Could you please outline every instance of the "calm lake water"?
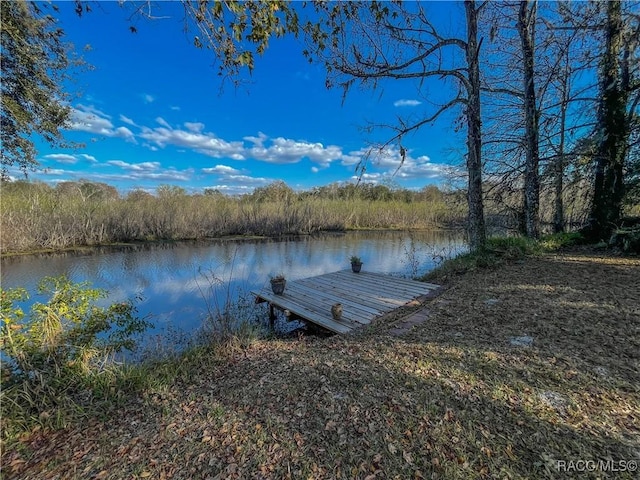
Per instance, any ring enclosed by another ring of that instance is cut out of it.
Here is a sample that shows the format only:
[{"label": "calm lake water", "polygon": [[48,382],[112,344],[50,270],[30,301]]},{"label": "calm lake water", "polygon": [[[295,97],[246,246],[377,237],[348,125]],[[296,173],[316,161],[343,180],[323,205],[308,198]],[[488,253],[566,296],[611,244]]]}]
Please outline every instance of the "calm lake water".
[{"label": "calm lake water", "polygon": [[[88,252],[22,256],[3,259],[0,264],[2,288],[25,287],[31,294],[33,299],[43,301],[35,294],[37,285],[42,277],[64,275],[76,282],[86,281],[110,293],[104,304],[140,297],[136,305],[141,316],[148,316],[154,327],[148,332],[147,339],[163,337],[168,332],[190,334],[199,328],[208,311],[222,309],[228,300],[235,301],[240,298],[252,300],[249,291],[268,286],[270,275],[282,274],[292,280],[350,268],[349,259],[351,255],[361,256],[365,270],[407,277],[423,274],[432,269],[439,258],[451,256],[467,248],[461,232],[432,231],[428,232],[352,232],[341,234],[328,234],[285,240],[255,240],[168,243],[127,247],[99,248]],[[261,306],[266,320],[266,307]]]}]

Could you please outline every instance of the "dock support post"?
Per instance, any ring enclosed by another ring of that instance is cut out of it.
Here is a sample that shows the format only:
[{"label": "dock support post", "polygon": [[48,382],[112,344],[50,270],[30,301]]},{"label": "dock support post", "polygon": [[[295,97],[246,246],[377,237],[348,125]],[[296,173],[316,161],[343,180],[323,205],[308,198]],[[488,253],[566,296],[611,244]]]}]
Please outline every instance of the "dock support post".
[{"label": "dock support post", "polygon": [[273,304],[271,303],[269,303],[269,317],[270,325],[271,329],[273,329],[275,324],[276,316],[275,308]]}]

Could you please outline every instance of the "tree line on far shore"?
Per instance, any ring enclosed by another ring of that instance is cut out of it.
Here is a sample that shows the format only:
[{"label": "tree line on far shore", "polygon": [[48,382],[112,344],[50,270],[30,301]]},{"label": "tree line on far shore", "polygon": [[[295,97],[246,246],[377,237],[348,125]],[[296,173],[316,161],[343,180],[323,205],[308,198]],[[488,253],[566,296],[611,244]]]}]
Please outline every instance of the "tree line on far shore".
[{"label": "tree line on far shore", "polygon": [[405,229],[463,225],[465,216],[464,195],[459,192],[444,192],[435,187],[428,187],[418,192],[371,185],[334,185],[297,193],[283,182],[275,182],[244,196],[228,196],[215,189],[206,189],[203,193],[189,194],[182,188],[174,185],[160,185],[153,194],[141,189],[122,195],[111,185],[85,181],[60,183],[55,188],[38,182],[3,182],[0,224],[1,253],[136,241],[200,239],[239,235],[277,236],[291,234],[309,234],[320,231],[356,229]]},{"label": "tree line on far shore", "polygon": [[[446,189],[431,185],[415,191],[391,186],[362,183],[337,183],[297,192],[281,180],[256,189],[250,194],[231,196],[211,188],[199,193],[188,194],[184,188],[173,185],[161,185],[153,193],[138,188],[122,195],[112,185],[81,180],[76,182],[62,182],[53,187],[41,182],[20,181],[2,182],[2,201],[0,205],[0,253],[8,253],[136,241],[202,239],[239,235],[258,235],[269,236],[310,234],[321,231],[360,229],[411,229],[462,228],[466,221],[466,192],[462,189]],[[504,207],[503,202],[488,202],[487,219],[492,227],[518,230],[520,219],[517,212]],[[585,192],[578,188],[567,192],[567,224],[581,224],[588,212]],[[543,204],[545,223],[549,229],[553,216],[551,204]],[[505,190],[499,194],[506,199],[515,193]]]}]

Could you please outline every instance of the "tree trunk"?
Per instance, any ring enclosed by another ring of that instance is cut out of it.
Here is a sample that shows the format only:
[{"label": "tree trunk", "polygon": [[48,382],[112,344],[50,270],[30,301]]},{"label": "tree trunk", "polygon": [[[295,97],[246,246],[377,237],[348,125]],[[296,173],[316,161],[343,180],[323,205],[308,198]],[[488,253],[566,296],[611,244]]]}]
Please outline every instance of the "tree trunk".
[{"label": "tree trunk", "polygon": [[585,232],[590,240],[608,239],[612,231],[620,221],[624,194],[623,167],[627,146],[629,127],[626,115],[626,108],[628,97],[628,77],[623,73],[627,70],[619,68],[620,56],[623,43],[621,4],[619,0],[613,0],[607,3],[607,18],[605,51],[603,55],[600,80],[601,94],[598,116],[598,132],[595,162],[594,196],[588,225]]},{"label": "tree trunk", "polygon": [[539,115],[536,103],[536,97],[534,77],[535,27],[537,4],[536,0],[529,7],[529,0],[520,1],[518,20],[518,29],[521,41],[523,61],[525,134],[526,153],[524,183],[524,214],[526,234],[528,237],[537,238],[539,234],[539,127],[538,123]]},{"label": "tree trunk", "polygon": [[564,210],[563,195],[564,185],[565,149],[566,119],[569,100],[569,83],[570,69],[569,48],[567,48],[565,54],[565,67],[560,80],[561,84],[560,128],[560,138],[558,148],[557,155],[554,161],[554,218],[553,223],[554,229],[554,233],[559,233],[564,232],[565,223],[564,220]]},{"label": "tree trunk", "polygon": [[554,161],[554,218],[553,223],[554,233],[559,233],[564,232],[564,205],[563,201],[564,179],[564,167],[565,163],[564,159],[565,135],[564,125],[566,124],[566,105],[561,106],[561,124],[560,139],[557,156]]},{"label": "tree trunk", "polygon": [[467,109],[466,113],[467,119],[467,134],[468,156],[467,154],[469,220],[468,224],[470,248],[474,251],[484,248],[486,241],[486,234],[484,216],[482,186],[481,132],[480,85],[479,54],[479,47],[477,39],[477,21],[478,13],[473,0],[466,0],[464,4],[467,22],[467,36],[466,57],[468,66],[469,86]]}]

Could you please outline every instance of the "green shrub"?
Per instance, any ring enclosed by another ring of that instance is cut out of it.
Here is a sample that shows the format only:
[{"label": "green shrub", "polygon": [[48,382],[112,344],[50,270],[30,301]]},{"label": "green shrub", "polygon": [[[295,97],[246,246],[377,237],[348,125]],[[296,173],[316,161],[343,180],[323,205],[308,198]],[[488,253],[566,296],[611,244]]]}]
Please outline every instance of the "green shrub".
[{"label": "green shrub", "polygon": [[460,275],[470,271],[495,267],[500,263],[499,256],[488,250],[481,250],[481,251],[465,253],[449,259],[444,260],[439,266],[422,277],[422,280],[427,281],[435,280],[442,281],[446,280],[450,276]]},{"label": "green shrub", "polygon": [[144,331],[150,324],[144,319],[137,318],[133,302],[119,302],[103,308],[96,303],[108,294],[103,290],[90,288],[87,283],[73,283],[65,277],[47,277],[40,282],[38,292],[49,296],[47,303],[34,302],[27,316],[19,303],[29,298],[25,289],[0,290],[0,313],[1,317],[0,338],[3,358],[2,367],[2,398],[1,407],[3,430],[5,435],[16,429],[26,428],[34,422],[63,425],[87,408],[105,399],[121,379],[125,369],[113,364],[113,355],[125,349],[133,349],[135,345],[134,336]]},{"label": "green shrub", "polygon": [[541,252],[540,244],[535,240],[524,237],[492,237],[487,240],[485,248],[475,252],[464,253],[453,258],[446,260],[435,269],[424,276],[422,280],[444,280],[452,275],[459,275],[469,271],[481,269],[495,268],[500,265],[506,262],[515,261],[529,255],[537,254]]},{"label": "green shrub", "polygon": [[542,237],[539,244],[546,250],[557,250],[564,247],[583,244],[585,240],[582,234],[578,232],[565,232],[561,233],[556,233]]},{"label": "green shrub", "polygon": [[530,255],[537,255],[543,252],[557,250],[563,247],[581,244],[585,241],[583,236],[577,232],[548,235],[539,240],[523,237],[492,237],[487,240],[485,248],[476,252],[466,253],[444,261],[435,269],[424,276],[423,280],[445,280],[449,276],[462,274],[468,271],[487,268],[494,268],[506,262],[516,261]]},{"label": "green shrub", "polygon": [[516,236],[510,237],[492,237],[488,239],[485,249],[500,256],[501,256],[511,259],[516,259],[526,255],[534,254],[540,252],[540,247],[537,241],[531,238]]}]

